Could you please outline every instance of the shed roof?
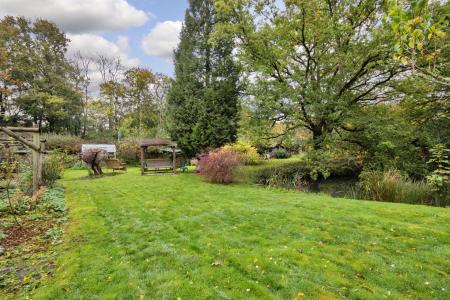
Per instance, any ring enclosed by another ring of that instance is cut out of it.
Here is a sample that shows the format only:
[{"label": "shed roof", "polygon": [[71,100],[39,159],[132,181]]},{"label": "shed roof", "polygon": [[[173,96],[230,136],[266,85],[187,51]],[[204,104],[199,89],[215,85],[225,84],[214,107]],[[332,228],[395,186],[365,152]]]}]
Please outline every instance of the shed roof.
[{"label": "shed roof", "polygon": [[165,139],[155,138],[153,139],[144,139],[139,141],[138,143],[140,147],[157,146],[165,146],[176,147],[176,143],[172,141]]},{"label": "shed roof", "polygon": [[116,151],[116,146],[113,144],[82,144],[81,150],[83,152],[89,149],[101,149],[105,150],[109,153],[115,153]]}]

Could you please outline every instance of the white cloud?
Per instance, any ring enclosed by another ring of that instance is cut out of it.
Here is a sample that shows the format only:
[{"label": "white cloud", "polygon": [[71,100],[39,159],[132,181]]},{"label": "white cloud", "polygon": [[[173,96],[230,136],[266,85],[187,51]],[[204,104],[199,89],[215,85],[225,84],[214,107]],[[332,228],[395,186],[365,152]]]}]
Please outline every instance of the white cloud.
[{"label": "white cloud", "polygon": [[67,55],[71,58],[75,53],[80,52],[84,56],[94,58],[101,55],[111,58],[119,58],[125,67],[134,67],[139,65],[139,60],[135,58],[130,58],[128,55],[128,38],[120,35],[116,43],[109,41],[101,36],[93,34],[85,33],[83,34],[67,34],[67,36],[71,41],[68,48]]},{"label": "white cloud", "polygon": [[126,53],[129,52],[130,49],[129,44],[129,40],[127,36],[119,36],[117,40],[117,45],[121,51]]},{"label": "white cloud", "polygon": [[182,21],[165,21],[157,23],[150,33],[147,34],[142,41],[141,46],[145,53],[149,55],[160,57],[170,61],[172,57],[174,49],[177,47],[179,40],[179,35],[182,28]]},{"label": "white cloud", "polygon": [[54,22],[66,32],[75,33],[90,32],[117,31],[126,29],[132,26],[140,26],[147,22],[152,15],[138,9],[131,5],[125,0],[0,0],[0,17],[7,15],[20,16],[24,16],[28,18],[41,18],[50,20]]},{"label": "white cloud", "polygon": [[[84,34],[67,34],[67,36],[71,41],[68,48],[67,55],[68,58],[74,58],[77,53],[80,53],[82,56],[90,58],[94,60],[100,55],[110,58],[119,58],[122,64],[126,68],[137,67],[140,63],[139,59],[129,57],[128,51],[129,49],[128,38],[124,36],[119,36],[116,43],[109,41],[101,36],[93,34],[86,33]],[[99,85],[102,81],[102,77],[95,63],[91,63],[89,73],[91,80],[90,88],[92,94],[98,94]]]}]

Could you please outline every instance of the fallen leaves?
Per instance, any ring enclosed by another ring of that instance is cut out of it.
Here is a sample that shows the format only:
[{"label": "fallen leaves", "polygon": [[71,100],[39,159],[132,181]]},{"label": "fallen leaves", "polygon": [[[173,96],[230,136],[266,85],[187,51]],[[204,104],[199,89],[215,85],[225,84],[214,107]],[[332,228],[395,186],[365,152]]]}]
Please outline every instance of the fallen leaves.
[{"label": "fallen leaves", "polygon": [[219,261],[213,261],[215,262],[211,263],[211,266],[216,267],[217,267],[221,266],[221,262]]},{"label": "fallen leaves", "polygon": [[293,300],[297,300],[305,296],[305,295],[304,293],[300,291],[299,293],[298,291],[298,293],[294,295]]}]

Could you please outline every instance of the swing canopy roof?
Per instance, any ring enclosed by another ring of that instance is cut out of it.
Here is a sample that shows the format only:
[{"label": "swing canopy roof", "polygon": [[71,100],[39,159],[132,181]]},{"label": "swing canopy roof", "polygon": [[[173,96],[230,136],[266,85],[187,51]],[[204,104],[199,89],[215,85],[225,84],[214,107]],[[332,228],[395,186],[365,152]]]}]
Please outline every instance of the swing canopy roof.
[{"label": "swing canopy roof", "polygon": [[174,142],[166,139],[155,138],[153,139],[144,139],[139,141],[138,143],[141,148],[145,148],[151,146],[160,146],[173,147],[173,148],[177,146],[178,145]]}]

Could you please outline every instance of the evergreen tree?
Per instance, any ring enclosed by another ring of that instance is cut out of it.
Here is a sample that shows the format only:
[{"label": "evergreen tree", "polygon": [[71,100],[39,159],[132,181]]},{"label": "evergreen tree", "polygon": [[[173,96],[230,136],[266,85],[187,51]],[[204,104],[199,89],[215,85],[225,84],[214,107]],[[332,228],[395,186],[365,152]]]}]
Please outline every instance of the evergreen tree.
[{"label": "evergreen tree", "polygon": [[189,0],[189,7],[186,12],[184,25],[181,34],[180,44],[175,52],[175,77],[168,95],[168,99],[170,118],[169,130],[172,138],[177,141],[180,148],[188,155],[193,155],[203,150],[218,147],[236,140],[238,115],[238,83],[239,71],[232,57],[234,45],[231,39],[220,39],[214,43],[210,43],[210,38],[214,30],[215,24],[221,21],[215,11],[212,0]]}]

